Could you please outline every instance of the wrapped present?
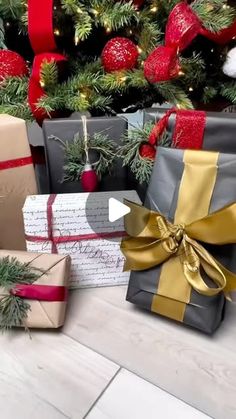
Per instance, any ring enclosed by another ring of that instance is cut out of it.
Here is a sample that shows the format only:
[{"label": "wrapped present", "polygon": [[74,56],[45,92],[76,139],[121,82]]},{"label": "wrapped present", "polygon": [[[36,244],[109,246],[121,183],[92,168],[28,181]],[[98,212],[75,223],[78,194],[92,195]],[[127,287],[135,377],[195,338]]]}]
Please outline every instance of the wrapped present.
[{"label": "wrapped present", "polygon": [[217,151],[225,153],[236,153],[236,139],[235,135],[236,125],[236,120],[233,113],[219,112],[209,112],[185,110],[168,110],[161,108],[150,108],[145,110],[144,115],[144,123],[151,121],[156,122],[156,126],[149,141],[154,142],[158,145],[158,139],[165,129],[168,136],[167,145],[182,149],[200,149],[212,151]]},{"label": "wrapped present", "polygon": [[0,328],[7,329],[16,326],[28,328],[58,328],[64,324],[68,290],[68,285],[70,274],[70,257],[61,255],[54,255],[42,253],[31,253],[20,251],[16,251],[0,250],[0,268],[1,272],[0,285]]},{"label": "wrapped present", "polygon": [[69,194],[29,196],[26,200],[23,210],[27,247],[28,251],[66,254],[70,254],[72,261],[71,288],[84,287],[91,287],[127,284],[130,275],[123,271],[124,257],[120,250],[121,239],[124,235],[124,222],[122,218],[109,223],[109,199],[112,197],[122,202],[124,198],[140,203],[137,193],[133,191],[118,191],[112,193],[104,192]]},{"label": "wrapped present", "polygon": [[[88,191],[83,189],[80,178],[86,163],[86,148],[84,138],[84,127],[82,119],[76,116],[65,119],[45,120],[43,127],[47,164],[49,183],[49,193],[66,193]],[[126,120],[118,117],[87,117],[86,121],[88,137],[88,157],[92,166],[97,172],[100,179],[97,191],[107,191],[131,189],[132,185],[130,184],[127,169],[123,167],[121,159],[114,157],[114,153],[119,145],[128,125]],[[106,148],[110,144],[110,149]]]},{"label": "wrapped present", "polygon": [[37,188],[31,154],[26,131],[26,126],[23,120],[10,116],[1,114],[0,117],[0,229],[1,233],[0,238],[0,248],[14,249],[19,250],[25,250],[24,226],[23,224],[22,209],[26,196],[37,193]]},{"label": "wrapped present", "polygon": [[126,257],[126,269],[132,269],[127,296],[127,300],[151,311],[170,318],[211,334],[219,325],[223,317],[225,300],[236,287],[236,191],[235,187],[236,175],[236,155],[192,150],[180,150],[160,147],[157,151],[157,155],[144,207],[129,203],[132,210],[126,217],[126,231],[132,237],[122,242],[122,249]]}]

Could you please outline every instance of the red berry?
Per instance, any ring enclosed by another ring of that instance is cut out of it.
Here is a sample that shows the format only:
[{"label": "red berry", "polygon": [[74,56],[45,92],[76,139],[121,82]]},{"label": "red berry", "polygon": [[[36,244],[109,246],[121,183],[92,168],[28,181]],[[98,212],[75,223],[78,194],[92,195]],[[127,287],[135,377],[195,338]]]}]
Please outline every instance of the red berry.
[{"label": "red berry", "polygon": [[139,153],[142,158],[148,158],[153,160],[155,159],[156,151],[156,150],[152,145],[148,144],[142,144],[140,147]]},{"label": "red berry", "polygon": [[0,80],[2,80],[6,78],[7,77],[17,77],[15,76],[21,77],[28,74],[28,68],[25,60],[17,53],[13,51],[7,50],[0,50]]},{"label": "red berry", "polygon": [[139,53],[136,46],[130,39],[122,37],[116,37],[107,42],[102,52],[102,63],[104,68],[106,72],[110,72],[117,71],[132,69],[136,66]]}]

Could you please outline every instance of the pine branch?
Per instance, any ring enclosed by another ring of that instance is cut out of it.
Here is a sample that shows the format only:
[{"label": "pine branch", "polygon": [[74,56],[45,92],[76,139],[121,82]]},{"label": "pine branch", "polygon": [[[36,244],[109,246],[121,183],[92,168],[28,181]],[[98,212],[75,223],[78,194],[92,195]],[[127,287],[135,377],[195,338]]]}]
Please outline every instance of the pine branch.
[{"label": "pine branch", "polygon": [[75,26],[75,42],[78,43],[79,41],[83,41],[88,38],[92,31],[92,19],[90,15],[86,12],[81,11],[83,12],[77,14]]},{"label": "pine branch", "polygon": [[47,92],[53,89],[57,86],[58,82],[58,69],[57,65],[54,60],[49,61],[45,60],[42,64],[40,72],[40,80],[41,86],[43,86]]},{"label": "pine branch", "polygon": [[5,331],[17,326],[23,326],[28,314],[29,309],[30,311],[30,305],[23,299],[17,296],[9,294],[10,290],[19,284],[31,284],[35,282],[44,271],[34,268],[29,263],[22,263],[15,258],[7,257],[0,259],[0,288],[3,288],[6,295],[0,295],[0,330]]},{"label": "pine branch", "polygon": [[218,89],[216,87],[212,86],[205,86],[203,90],[203,92],[202,99],[203,103],[208,103],[218,95]]},{"label": "pine branch", "polygon": [[200,54],[193,53],[192,57],[188,58],[181,58],[181,71],[183,72],[183,76],[179,79],[183,81],[184,86],[197,86],[205,81],[206,77],[206,72],[205,63],[203,59]]},{"label": "pine branch", "polygon": [[5,30],[3,20],[0,16],[0,49],[7,49],[6,45],[5,44]]},{"label": "pine branch", "polygon": [[162,96],[166,101],[176,106],[181,109],[193,109],[193,105],[191,101],[188,97],[186,93],[176,84],[173,81],[172,83],[168,82],[162,82],[164,83],[154,84],[155,88]]},{"label": "pine branch", "polygon": [[0,113],[5,113],[27,120],[32,120],[33,118],[28,102],[27,96],[28,88],[28,77],[10,77],[5,79],[1,82],[0,87]]},{"label": "pine branch", "polygon": [[123,139],[123,144],[119,147],[118,151],[118,155],[123,161],[123,166],[128,166],[133,173],[140,184],[144,183],[149,181],[152,171],[153,165],[153,160],[146,158],[141,158],[139,151],[141,145],[148,142],[148,138],[153,127],[153,122],[147,122],[143,128],[135,128],[126,134]]},{"label": "pine branch", "polygon": [[98,1],[93,3],[97,3],[97,6],[93,9],[99,12],[96,15],[97,20],[100,24],[100,25],[111,30],[118,30],[128,25],[133,21],[138,20],[138,16],[137,12],[133,6],[132,1],[125,3],[116,2],[116,3],[111,2],[107,1],[101,1],[99,5]]},{"label": "pine branch", "polygon": [[4,333],[14,327],[18,327],[23,326],[28,316],[28,312],[30,309],[30,305],[26,301],[19,297],[10,295],[3,297],[0,301],[0,328]]},{"label": "pine branch", "polygon": [[4,19],[9,19],[20,20],[20,19],[22,15],[25,11],[27,6],[22,0],[0,0],[0,16]]},{"label": "pine branch", "polygon": [[190,5],[194,11],[198,16],[203,23],[204,27],[212,32],[217,32],[221,30],[230,26],[233,22],[236,16],[235,10],[231,7],[223,7],[226,5],[225,0],[207,0],[209,1],[201,0],[196,0]]},{"label": "pine branch", "polygon": [[221,92],[222,96],[223,96],[229,100],[234,104],[236,104],[236,81],[230,81],[230,82],[223,84],[222,89],[221,87]]},{"label": "pine branch", "polygon": [[162,34],[161,31],[156,23],[152,22],[146,22],[144,24],[140,34],[138,38],[138,44],[144,54],[142,58],[142,59],[146,59],[146,58],[153,49],[160,43]]},{"label": "pine branch", "polygon": [[62,8],[65,12],[67,14],[73,16],[77,14],[79,9],[79,11],[84,9],[84,6],[81,1],[77,0],[61,0],[61,4]]}]

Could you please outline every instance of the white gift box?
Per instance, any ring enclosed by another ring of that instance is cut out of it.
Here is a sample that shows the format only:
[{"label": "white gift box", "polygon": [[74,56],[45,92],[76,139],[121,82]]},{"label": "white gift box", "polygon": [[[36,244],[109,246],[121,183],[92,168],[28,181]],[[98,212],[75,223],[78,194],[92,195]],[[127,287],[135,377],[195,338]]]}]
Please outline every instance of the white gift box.
[{"label": "white gift box", "polygon": [[108,221],[108,206],[109,198],[114,198],[121,202],[126,199],[140,204],[140,199],[135,191],[119,191],[115,192],[108,192],[84,193],[49,195],[37,195],[27,197],[23,209],[23,213],[27,250],[35,252],[55,253],[72,256],[71,288],[107,286],[127,284],[129,279],[129,272],[123,272],[124,257],[120,249],[120,244],[124,230],[124,219],[122,218],[113,223]]}]

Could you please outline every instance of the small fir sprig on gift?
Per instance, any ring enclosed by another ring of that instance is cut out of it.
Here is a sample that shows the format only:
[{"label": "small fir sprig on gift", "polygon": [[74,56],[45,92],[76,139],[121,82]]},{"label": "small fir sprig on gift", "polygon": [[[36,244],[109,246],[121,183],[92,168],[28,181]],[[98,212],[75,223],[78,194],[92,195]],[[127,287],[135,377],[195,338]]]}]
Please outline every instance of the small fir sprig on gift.
[{"label": "small fir sprig on gift", "polygon": [[[133,173],[140,184],[144,183],[149,181],[151,175],[156,153],[156,148],[149,143],[148,140],[150,134],[154,126],[153,122],[147,122],[143,128],[135,128],[130,131],[125,136],[123,140],[123,145],[119,148],[118,152],[118,156],[123,159],[123,166],[128,166]],[[171,147],[171,140],[165,130],[163,134],[159,140],[158,145],[165,147]]]},{"label": "small fir sprig on gift", "polygon": [[5,257],[0,260],[0,328],[3,332],[14,327],[24,326],[24,323],[27,318],[30,305],[22,298],[9,293],[18,284],[32,284],[42,275],[43,271],[39,269],[34,268],[27,263],[22,263],[15,258]]},{"label": "small fir sprig on gift", "polygon": [[[75,181],[79,181],[83,172],[86,161],[85,143],[79,133],[76,133],[72,142],[64,141],[57,137],[52,135],[48,138],[57,141],[59,141],[65,153],[65,164],[63,168],[64,172],[64,176],[62,182]],[[89,154],[93,152],[97,157],[97,161],[91,163],[99,178],[105,174],[111,172],[114,159],[116,155],[116,145],[113,140],[109,140],[107,135],[101,132],[88,137],[88,143],[87,145]]]}]

